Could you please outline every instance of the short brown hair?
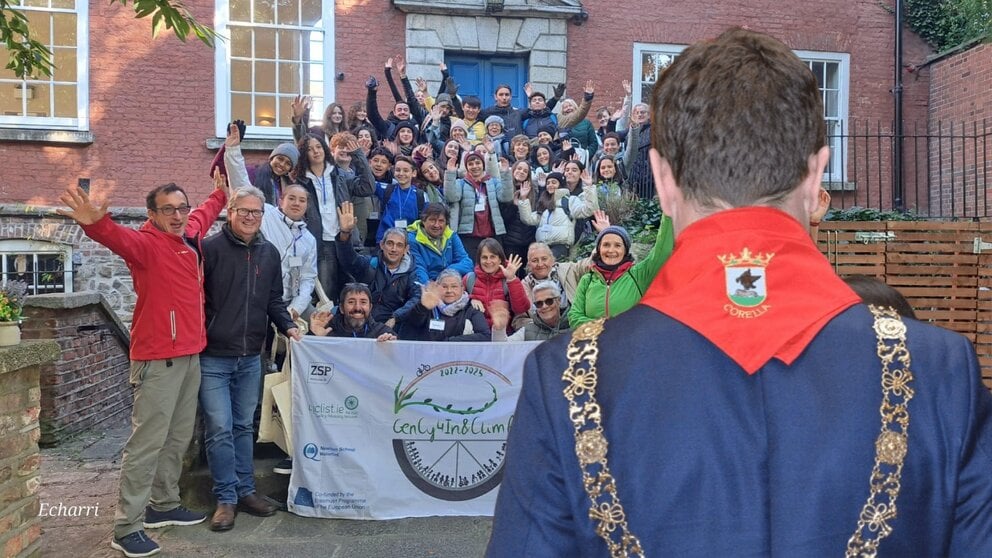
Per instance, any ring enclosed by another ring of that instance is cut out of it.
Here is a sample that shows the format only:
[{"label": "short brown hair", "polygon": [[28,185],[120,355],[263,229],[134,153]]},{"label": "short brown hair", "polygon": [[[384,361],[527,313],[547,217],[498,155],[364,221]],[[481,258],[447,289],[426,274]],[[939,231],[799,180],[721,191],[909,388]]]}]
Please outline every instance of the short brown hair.
[{"label": "short brown hair", "polygon": [[786,45],[767,35],[735,27],[715,39],[690,46],[661,74],[652,91],[652,144],[670,165],[676,182],[686,199],[693,199],[703,207],[714,207],[718,199],[734,207],[775,203],[795,189],[808,173],[808,158],[825,145],[826,131],[820,94],[816,79],[808,67]]}]

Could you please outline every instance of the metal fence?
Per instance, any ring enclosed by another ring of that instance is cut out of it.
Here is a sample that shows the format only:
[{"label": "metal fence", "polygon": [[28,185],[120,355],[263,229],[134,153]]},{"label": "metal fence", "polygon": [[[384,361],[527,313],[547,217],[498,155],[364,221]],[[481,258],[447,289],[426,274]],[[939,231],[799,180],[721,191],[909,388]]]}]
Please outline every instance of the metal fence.
[{"label": "metal fence", "polygon": [[[892,127],[865,121],[851,121],[848,126],[838,125],[828,139],[834,157],[824,179],[824,186],[832,192],[834,208],[860,207],[883,210],[903,209],[925,218],[976,218],[992,216],[992,193],[989,189],[989,180],[992,176],[992,125],[986,120],[968,123],[936,122],[925,125],[918,123],[905,123],[901,137],[895,134]],[[897,149],[902,144],[901,185],[894,173]]]},{"label": "metal fence", "polygon": [[[844,210],[856,207],[880,210],[906,210],[921,218],[979,218],[992,216],[992,192],[989,181],[992,176],[992,121],[964,122],[905,123],[901,136],[895,134],[892,126],[876,122],[852,120],[833,124],[828,130],[828,144],[831,148],[832,158],[824,177],[824,187],[832,193],[832,208]],[[639,173],[642,179],[629,183],[629,187],[643,198],[654,197],[654,190],[649,173]],[[902,146],[901,181],[893,173],[897,149]]]}]

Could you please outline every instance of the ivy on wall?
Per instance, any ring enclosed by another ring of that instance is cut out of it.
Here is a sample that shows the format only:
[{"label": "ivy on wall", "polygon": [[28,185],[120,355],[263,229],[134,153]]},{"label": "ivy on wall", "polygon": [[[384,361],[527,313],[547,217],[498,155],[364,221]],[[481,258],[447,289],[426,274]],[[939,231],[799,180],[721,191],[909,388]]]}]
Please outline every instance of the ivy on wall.
[{"label": "ivy on wall", "polygon": [[904,16],[909,27],[921,37],[932,45],[939,52],[952,48],[972,40],[984,37],[987,40],[992,38],[992,0],[904,0]]}]

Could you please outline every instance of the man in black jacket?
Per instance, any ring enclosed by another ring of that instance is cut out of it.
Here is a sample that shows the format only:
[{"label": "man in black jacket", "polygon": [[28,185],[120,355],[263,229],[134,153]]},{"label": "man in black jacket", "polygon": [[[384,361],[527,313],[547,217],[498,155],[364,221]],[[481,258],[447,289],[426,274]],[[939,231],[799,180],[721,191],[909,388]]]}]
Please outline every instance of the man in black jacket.
[{"label": "man in black jacket", "polygon": [[342,289],[341,294],[342,303],[335,314],[325,311],[319,311],[310,315],[310,330],[314,335],[321,336],[364,338],[386,341],[398,339],[391,328],[382,323],[377,322],[371,317],[372,307],[370,290],[364,283],[349,283]]},{"label": "man in black jacket", "polygon": [[395,227],[387,230],[382,238],[378,255],[370,258],[357,253],[351,239],[351,234],[356,222],[353,205],[345,201],[338,209],[340,229],[336,243],[338,258],[343,270],[351,274],[356,280],[369,286],[372,306],[371,317],[399,333],[414,305],[420,300],[420,287],[415,283],[413,255],[409,253],[407,233],[405,229]]},{"label": "man in black jacket", "polygon": [[207,324],[207,347],[200,356],[201,380],[199,399],[204,418],[206,453],[214,485],[213,491],[218,503],[210,524],[211,530],[224,531],[233,528],[237,508],[258,516],[272,515],[277,507],[255,494],[253,459],[253,420],[260,390],[261,354],[269,318],[287,336],[300,340],[300,333],[290,316],[282,299],[283,290],[280,257],[277,250],[259,234],[264,208],[264,195],[258,188],[248,187],[236,191],[228,204],[228,221],[220,232],[203,241],[205,309]]}]

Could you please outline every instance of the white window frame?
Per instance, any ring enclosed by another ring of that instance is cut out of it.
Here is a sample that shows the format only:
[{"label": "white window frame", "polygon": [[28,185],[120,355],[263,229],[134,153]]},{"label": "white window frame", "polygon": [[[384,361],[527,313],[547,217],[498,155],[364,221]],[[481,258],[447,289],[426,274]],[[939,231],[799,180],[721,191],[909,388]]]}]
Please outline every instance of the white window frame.
[{"label": "white window frame", "polygon": [[[77,18],[76,67],[76,95],[77,101],[76,118],[62,117],[20,116],[0,115],[0,128],[62,129],[66,130],[89,131],[89,41],[88,0],[76,0],[76,9],[38,8],[17,6],[16,9],[23,11],[41,11],[47,13],[75,13]],[[15,85],[11,80],[1,80],[0,87],[9,87]],[[40,75],[38,80],[30,81],[43,81],[51,78]]]},{"label": "white window frame", "polygon": [[[846,184],[849,159],[847,155],[847,137],[850,133],[848,128],[850,76],[850,55],[846,53],[825,52],[801,50],[792,51],[804,62],[822,62],[838,64],[838,77],[840,85],[838,92],[838,114],[836,118],[841,124],[841,137],[830,142],[831,151],[836,153],[838,144],[843,156],[831,157],[830,166],[825,173],[824,179],[832,179],[832,185],[841,182]],[[644,52],[656,52],[678,56],[688,45],[666,44],[634,43],[633,49],[632,84],[632,102],[636,104],[642,101],[641,97],[640,62]]]},{"label": "white window frame", "polygon": [[[33,258],[36,270],[37,266],[37,259],[39,255],[58,255],[63,263],[62,281],[63,289],[62,293],[72,293],[74,280],[73,249],[71,245],[67,245],[43,241],[20,239],[1,239],[0,244],[0,282],[6,283],[9,271],[7,267],[7,255],[17,254],[29,255]],[[33,281],[29,286],[29,293],[34,294],[37,290],[37,282]]]},{"label": "white window frame", "polygon": [[[215,131],[217,137],[226,137],[227,133],[226,126],[232,119],[230,101],[231,89],[229,35],[228,28],[230,21],[230,0],[216,0],[214,20],[215,30],[224,39],[216,41],[215,56],[215,112],[216,116]],[[335,0],[322,0],[322,22],[324,30],[323,49],[324,103],[325,107],[336,98],[335,45]],[[246,131],[246,138],[257,139],[293,139],[291,127],[267,126],[247,126]],[[323,107],[312,108],[322,114]]]}]

